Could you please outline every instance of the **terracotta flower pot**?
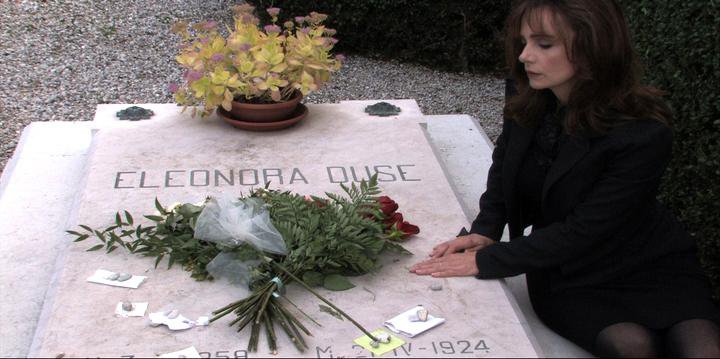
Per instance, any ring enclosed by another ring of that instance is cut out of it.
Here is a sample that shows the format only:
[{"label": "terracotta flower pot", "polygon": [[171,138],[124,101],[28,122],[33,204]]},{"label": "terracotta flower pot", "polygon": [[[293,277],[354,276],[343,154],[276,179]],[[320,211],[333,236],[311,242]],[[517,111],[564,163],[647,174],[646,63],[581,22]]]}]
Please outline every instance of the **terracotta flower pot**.
[{"label": "terracotta flower pot", "polygon": [[308,112],[307,107],[299,103],[294,112],[290,114],[286,120],[267,122],[241,121],[241,120],[234,119],[233,115],[221,108],[217,108],[217,113],[222,120],[235,127],[240,129],[254,131],[272,131],[284,129],[293,126],[307,116]]},{"label": "terracotta flower pot", "polygon": [[273,122],[287,120],[293,113],[303,97],[301,92],[297,91],[294,97],[285,102],[266,104],[255,104],[233,101],[230,113],[236,120],[247,122]]}]

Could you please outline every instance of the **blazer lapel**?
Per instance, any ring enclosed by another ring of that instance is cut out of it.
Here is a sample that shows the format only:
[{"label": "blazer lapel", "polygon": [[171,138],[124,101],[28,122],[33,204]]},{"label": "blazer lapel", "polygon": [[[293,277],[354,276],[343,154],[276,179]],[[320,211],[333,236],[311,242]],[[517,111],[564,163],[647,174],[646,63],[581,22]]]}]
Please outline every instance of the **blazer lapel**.
[{"label": "blazer lapel", "polygon": [[541,202],[544,204],[549,188],[576,164],[589,150],[589,142],[585,137],[577,136],[570,136],[561,146],[557,157],[551,166],[545,179],[542,192]]}]

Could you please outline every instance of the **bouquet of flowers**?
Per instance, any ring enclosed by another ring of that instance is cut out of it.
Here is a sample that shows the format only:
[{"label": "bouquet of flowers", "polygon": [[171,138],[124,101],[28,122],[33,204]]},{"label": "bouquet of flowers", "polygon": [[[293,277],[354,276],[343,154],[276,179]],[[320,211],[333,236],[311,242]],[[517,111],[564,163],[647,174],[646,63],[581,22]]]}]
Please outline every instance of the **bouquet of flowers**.
[{"label": "bouquet of flowers", "polygon": [[78,242],[95,236],[101,243],[90,247],[88,251],[104,249],[108,254],[119,247],[144,256],[156,257],[155,266],[168,257],[168,269],[177,262],[197,280],[211,280],[215,276],[224,276],[248,286],[250,295],[215,311],[211,322],[231,313],[237,317],[228,324],[238,326],[238,332],[249,326],[251,331],[248,350],[256,351],[260,332],[264,326],[271,352],[277,352],[276,324],[301,352],[308,348],[303,337],[311,333],[286,307],[282,299],[291,304],[290,300],[282,295],[285,286],[292,282],[298,283],[329,306],[337,316],[344,316],[372,339],[377,339],[348,315],[316,292],[312,287],[321,286],[331,290],[345,290],[354,286],[345,276],[365,274],[378,269],[378,257],[386,250],[409,254],[399,243],[413,234],[419,233],[419,228],[403,220],[396,203],[386,196],[378,196],[377,176],[373,176],[369,181],[342,187],[345,196],[326,192],[327,198],[304,196],[286,191],[270,190],[266,187],[251,191],[247,196],[234,200],[210,198],[199,204],[184,203],[165,208],[155,199],[157,214],[143,216],[155,223],[151,227],[135,223],[131,214],[126,211],[116,213],[114,224],[100,231],[81,224],[82,231],[66,231]]}]

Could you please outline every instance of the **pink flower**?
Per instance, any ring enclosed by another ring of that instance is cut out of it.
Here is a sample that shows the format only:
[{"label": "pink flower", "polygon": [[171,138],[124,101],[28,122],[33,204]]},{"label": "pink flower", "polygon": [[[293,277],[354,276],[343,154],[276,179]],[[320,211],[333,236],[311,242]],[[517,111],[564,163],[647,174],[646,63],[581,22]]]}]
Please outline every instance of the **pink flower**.
[{"label": "pink flower", "polygon": [[301,32],[305,34],[309,34],[309,33],[311,29],[307,27],[304,27],[300,29]]},{"label": "pink flower", "polygon": [[313,22],[318,23],[322,22],[327,19],[328,16],[325,14],[319,13],[314,11],[310,13],[310,21]]},{"label": "pink flower", "polygon": [[332,37],[328,39],[329,42],[334,45],[335,44],[337,44],[339,40],[335,38],[332,38]]},{"label": "pink flower", "polygon": [[176,83],[169,83],[168,86],[168,91],[172,93],[176,93],[179,89],[179,85]]},{"label": "pink flower", "polygon": [[334,29],[328,28],[325,29],[325,34],[329,35],[327,36],[332,36],[336,34],[338,32]]},{"label": "pink flower", "polygon": [[218,62],[224,60],[224,55],[219,53],[215,53],[217,54],[212,55],[211,60],[212,61]]},{"label": "pink flower", "polygon": [[203,44],[207,44],[209,42],[209,38],[205,37],[204,37],[200,39],[200,42]]},{"label": "pink flower", "polygon": [[250,14],[244,14],[240,17],[241,23],[246,24],[252,23],[254,21],[254,17]]},{"label": "pink flower", "polygon": [[217,27],[217,22],[215,21],[209,21],[207,22],[206,22],[202,25],[203,29],[207,30],[211,30]]},{"label": "pink flower", "polygon": [[302,16],[296,16],[294,19],[298,24],[302,24],[306,19],[306,17]]},{"label": "pink flower", "polygon": [[265,25],[264,28],[265,32],[269,34],[275,33],[279,33],[281,32],[281,28],[279,26],[275,25]]},{"label": "pink flower", "polygon": [[266,10],[269,15],[273,17],[276,17],[280,12],[280,8],[275,7],[271,7]]},{"label": "pink flower", "polygon": [[238,49],[241,51],[245,52],[249,50],[252,46],[252,45],[248,43],[244,43],[240,45]]},{"label": "pink flower", "polygon": [[249,4],[245,3],[246,4],[238,5],[237,5],[233,7],[233,11],[238,14],[247,13],[252,13],[255,8],[255,7]]},{"label": "pink flower", "polygon": [[345,60],[346,58],[345,56],[341,54],[338,54],[335,56],[336,60],[341,61],[341,62]]},{"label": "pink flower", "polygon": [[189,82],[197,81],[198,80],[203,77],[203,74],[201,72],[192,70],[194,71],[192,71],[188,72],[186,77]]}]

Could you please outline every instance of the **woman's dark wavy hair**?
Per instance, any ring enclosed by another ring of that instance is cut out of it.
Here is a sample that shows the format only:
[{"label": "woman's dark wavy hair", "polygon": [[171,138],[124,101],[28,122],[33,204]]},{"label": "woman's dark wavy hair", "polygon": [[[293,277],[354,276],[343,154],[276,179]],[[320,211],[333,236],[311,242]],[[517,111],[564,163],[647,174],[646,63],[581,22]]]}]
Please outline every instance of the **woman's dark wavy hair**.
[{"label": "woman's dark wavy hair", "polygon": [[614,0],[522,0],[515,3],[506,24],[506,59],[517,88],[517,94],[509,99],[504,110],[506,116],[527,127],[534,127],[556,104],[556,100],[549,89],[537,90],[530,88],[524,66],[518,59],[523,49],[520,33],[523,22],[527,21],[533,31],[540,31],[542,27],[542,12],[546,9],[552,13],[554,26],[567,50],[569,59],[575,66],[577,79],[570,93],[567,105],[567,114],[564,125],[568,133],[604,133],[620,122],[636,120],[655,120],[671,126],[672,112],[660,97],[664,94],[659,89],[640,85],[641,70],[632,46],[628,27],[619,4]]}]

